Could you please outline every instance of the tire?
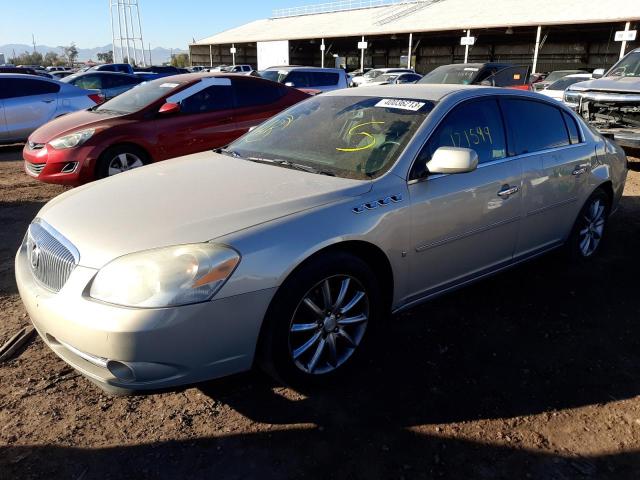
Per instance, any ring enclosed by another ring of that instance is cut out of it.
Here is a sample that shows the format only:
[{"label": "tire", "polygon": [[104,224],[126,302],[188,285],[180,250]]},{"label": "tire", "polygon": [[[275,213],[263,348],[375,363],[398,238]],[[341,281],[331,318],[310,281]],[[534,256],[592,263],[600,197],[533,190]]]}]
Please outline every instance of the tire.
[{"label": "tire", "polygon": [[[134,145],[121,145],[111,147],[104,151],[100,156],[96,165],[96,178],[101,179],[129,170],[143,166],[149,163],[149,156],[144,150]],[[122,162],[126,160],[127,165],[122,168]]]},{"label": "tire", "polygon": [[609,196],[601,189],[597,188],[585,203],[578,216],[575,222],[567,244],[568,255],[571,260],[580,262],[589,260],[597,256],[601,252],[606,230],[611,204]]},{"label": "tire", "polygon": [[[341,252],[329,252],[313,258],[296,271],[282,284],[270,306],[265,319],[259,351],[261,367],[277,380],[295,387],[327,386],[354,368],[365,354],[372,339],[376,326],[380,324],[385,312],[384,298],[373,270],[360,258]],[[325,304],[325,287],[329,285],[330,309]],[[344,294],[340,294],[344,286]]]}]

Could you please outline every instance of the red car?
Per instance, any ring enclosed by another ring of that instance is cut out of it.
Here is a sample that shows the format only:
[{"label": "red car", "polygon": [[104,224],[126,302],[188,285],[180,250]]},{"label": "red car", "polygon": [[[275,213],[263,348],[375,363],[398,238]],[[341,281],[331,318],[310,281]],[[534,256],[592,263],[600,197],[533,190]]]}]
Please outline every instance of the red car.
[{"label": "red car", "polygon": [[30,137],[23,151],[26,173],[44,182],[77,185],[112,175],[153,162],[224,146],[267,118],[310,96],[299,90],[256,77],[227,74],[202,74],[198,73],[165,77],[142,84],[101,105],[58,118],[37,129]]}]

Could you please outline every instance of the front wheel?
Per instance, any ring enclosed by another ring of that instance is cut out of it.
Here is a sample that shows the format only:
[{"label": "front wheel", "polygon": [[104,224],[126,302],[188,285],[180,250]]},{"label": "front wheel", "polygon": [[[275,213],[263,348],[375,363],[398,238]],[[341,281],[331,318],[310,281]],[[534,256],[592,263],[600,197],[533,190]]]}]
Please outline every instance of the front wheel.
[{"label": "front wheel", "polygon": [[96,177],[99,179],[109,177],[133,169],[141,167],[148,163],[148,155],[141,149],[132,145],[123,145],[109,148],[99,158],[96,168]]},{"label": "front wheel", "polygon": [[278,379],[295,386],[325,384],[355,365],[363,353],[374,328],[383,315],[384,306],[381,293],[374,272],[362,259],[343,253],[330,253],[316,257],[292,275],[281,287],[270,308],[266,320],[263,347],[263,366]]},{"label": "front wheel", "polygon": [[601,249],[602,243],[604,237],[611,205],[608,195],[602,189],[597,189],[589,198],[583,207],[574,225],[568,244],[569,254],[573,259],[580,260],[585,260],[593,257],[598,254]]}]

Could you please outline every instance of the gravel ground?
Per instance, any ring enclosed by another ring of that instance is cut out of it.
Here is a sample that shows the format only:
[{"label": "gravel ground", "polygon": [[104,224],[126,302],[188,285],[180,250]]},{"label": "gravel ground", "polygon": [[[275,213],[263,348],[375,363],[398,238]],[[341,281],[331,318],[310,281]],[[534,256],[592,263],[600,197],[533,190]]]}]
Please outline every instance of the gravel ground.
[{"label": "gravel ground", "polygon": [[[209,478],[468,479],[640,479],[640,305],[638,298],[640,219],[640,162],[633,161],[621,207],[610,223],[609,240],[603,255],[589,266],[569,267],[558,255],[552,254],[394,317],[375,356],[361,375],[326,391],[306,395],[275,384],[262,374],[254,372],[173,391],[128,397],[109,397],[63,363],[36,336],[15,359],[0,366],[0,478],[61,478],[79,480],[117,478]],[[13,257],[27,226],[42,205],[65,188],[36,183],[22,172],[20,147],[0,147],[0,344],[29,322],[13,281]]]}]

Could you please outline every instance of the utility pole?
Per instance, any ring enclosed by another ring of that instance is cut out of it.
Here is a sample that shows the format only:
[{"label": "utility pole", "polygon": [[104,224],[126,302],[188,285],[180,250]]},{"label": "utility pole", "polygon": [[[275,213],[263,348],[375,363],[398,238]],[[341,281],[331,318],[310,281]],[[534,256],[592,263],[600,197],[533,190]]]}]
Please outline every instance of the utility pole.
[{"label": "utility pole", "polygon": [[35,54],[36,50],[36,46],[34,34],[32,32],[32,37],[33,51]]}]

